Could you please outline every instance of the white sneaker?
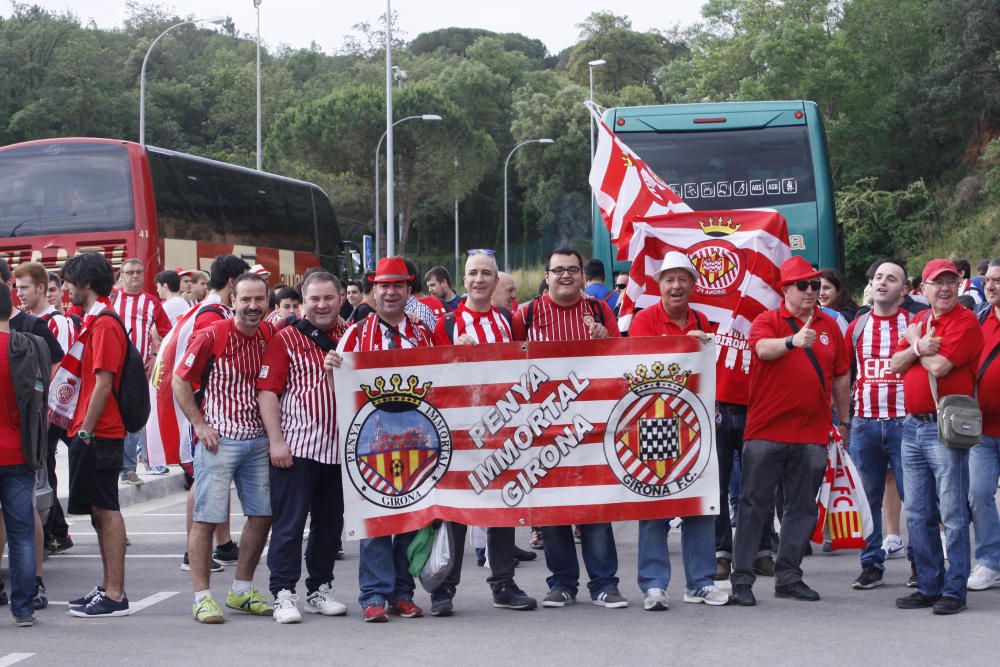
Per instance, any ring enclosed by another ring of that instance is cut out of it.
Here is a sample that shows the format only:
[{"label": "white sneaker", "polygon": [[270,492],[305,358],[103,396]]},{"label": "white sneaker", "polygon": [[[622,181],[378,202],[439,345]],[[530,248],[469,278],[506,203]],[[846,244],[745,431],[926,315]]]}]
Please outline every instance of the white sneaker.
[{"label": "white sneaker", "polygon": [[905,545],[898,535],[889,534],[884,539],[881,548],[885,554],[885,559],[902,558],[905,553]]},{"label": "white sneaker", "polygon": [[332,594],[332,590],[328,584],[323,584],[315,591],[308,595],[304,607],[304,612],[333,616],[345,615],[347,611],[346,605],[335,600]]},{"label": "white sneaker", "polygon": [[667,593],[663,589],[655,588],[651,588],[646,593],[644,601],[644,609],[648,611],[660,611],[669,609]]},{"label": "white sneaker", "polygon": [[712,606],[722,606],[728,604],[730,595],[712,585],[708,585],[693,591],[686,591],[682,600],[686,603],[691,603],[695,604],[702,603]]},{"label": "white sneaker", "polygon": [[967,580],[967,589],[972,590],[986,590],[1000,583],[1000,571],[994,570],[981,564],[977,564]]},{"label": "white sneaker", "polygon": [[277,593],[273,605],[273,618],[277,623],[281,624],[300,623],[303,617],[297,607],[297,596],[284,588]]}]

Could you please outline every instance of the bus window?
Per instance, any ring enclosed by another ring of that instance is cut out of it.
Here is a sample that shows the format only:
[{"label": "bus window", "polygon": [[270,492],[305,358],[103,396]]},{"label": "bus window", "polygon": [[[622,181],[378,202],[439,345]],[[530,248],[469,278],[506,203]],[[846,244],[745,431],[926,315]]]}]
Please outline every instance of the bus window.
[{"label": "bus window", "polygon": [[77,233],[130,230],[134,225],[130,172],[127,149],[123,145],[66,143],[34,146],[3,151],[0,155],[0,237],[42,236]]},{"label": "bus window", "polygon": [[710,210],[769,207],[815,201],[816,196],[807,127],[803,125],[706,132],[631,132],[619,134],[623,140],[694,210]]},{"label": "bus window", "polygon": [[[313,192],[313,200],[315,208],[315,216],[318,247],[317,253],[323,266],[340,276],[340,248],[341,236],[334,210],[327,196],[317,188]],[[342,268],[348,271],[348,266]]]}]

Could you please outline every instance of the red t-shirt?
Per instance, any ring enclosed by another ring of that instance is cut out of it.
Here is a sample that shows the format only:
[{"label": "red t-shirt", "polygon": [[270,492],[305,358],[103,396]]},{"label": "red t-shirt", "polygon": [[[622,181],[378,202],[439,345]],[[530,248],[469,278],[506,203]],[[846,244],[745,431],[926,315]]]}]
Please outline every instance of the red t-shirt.
[{"label": "red t-shirt", "polygon": [[685,335],[692,331],[702,331],[712,334],[713,326],[703,314],[689,307],[687,321],[683,329],[679,328],[667,314],[661,302],[644,309],[635,315],[629,328],[629,337],[677,335]]},{"label": "red t-shirt", "polygon": [[5,332],[0,332],[0,418],[0,466],[7,466],[25,464],[21,442],[20,421],[18,408],[9,366],[9,334]]},{"label": "red t-shirt", "polygon": [[[913,322],[922,324],[926,332],[926,323],[929,317],[934,330],[934,335],[941,338],[939,353],[954,365],[952,371],[942,378],[937,378],[938,397],[957,394],[973,395],[978,364],[983,344],[983,333],[976,316],[963,306],[957,305],[942,317],[934,318],[931,309],[922,311],[915,316]],[[936,405],[931,393],[928,372],[917,359],[903,374],[905,407],[908,414],[924,414],[936,412]],[[897,345],[894,352],[904,351],[910,344],[904,337]]]},{"label": "red t-shirt", "polygon": [[[608,331],[609,337],[621,337],[615,316],[610,308],[605,302],[583,297],[571,306],[559,306],[546,294],[522,306],[513,316],[513,328],[514,340],[553,341],[590,340],[590,325],[595,322],[601,323]],[[525,320],[528,307],[532,309],[531,329],[526,331]],[[595,317],[597,311],[602,315]]]},{"label": "red t-shirt", "polygon": [[114,393],[119,389],[125,357],[127,339],[121,326],[111,315],[93,319],[88,328],[89,335],[84,344],[79,399],[68,431],[71,436],[75,435],[81,428],[96,385],[96,372],[100,370],[112,372],[113,391],[109,395],[104,408],[92,432],[97,436],[104,438],[123,438],[126,434]]},{"label": "red t-shirt", "polygon": [[[804,349],[795,348],[776,360],[762,361],[756,353],[756,345],[760,340],[770,338],[786,338],[794,333],[786,319],[792,316],[782,303],[778,309],[763,313],[756,318],[751,327],[749,343],[753,355],[750,372],[748,411],[744,436],[745,440],[764,439],[787,443],[827,444],[832,423],[831,407],[833,379],[849,374],[850,363],[843,335],[837,322],[817,308],[814,313],[811,326],[817,333],[816,341],[812,348],[823,372],[823,385]],[[796,319],[798,326],[802,326],[805,321]]]},{"label": "red t-shirt", "polygon": [[[978,389],[978,398],[983,414],[983,433],[992,437],[1000,437],[1000,356],[996,356],[979,382]],[[996,308],[991,308],[991,312],[982,325],[983,339],[984,343],[976,371],[977,375],[990,352],[1000,343],[1000,320],[997,316]]]},{"label": "red t-shirt", "polygon": [[431,295],[427,295],[417,300],[432,309],[435,319],[440,320],[448,311],[445,305],[437,298]]}]

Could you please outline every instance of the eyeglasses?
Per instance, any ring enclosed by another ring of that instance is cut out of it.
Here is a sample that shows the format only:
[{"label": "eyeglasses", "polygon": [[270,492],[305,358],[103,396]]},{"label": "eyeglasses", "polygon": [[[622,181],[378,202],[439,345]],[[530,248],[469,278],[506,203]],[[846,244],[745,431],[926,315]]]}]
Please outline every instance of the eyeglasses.
[{"label": "eyeglasses", "polygon": [[130,276],[142,275],[144,270],[140,269],[139,270],[125,271],[122,272],[123,275]]},{"label": "eyeglasses", "polygon": [[582,270],[579,266],[574,266],[570,267],[554,267],[545,270],[557,276],[561,276],[567,274],[571,276],[575,276],[580,274]]},{"label": "eyeglasses", "polygon": [[627,286],[627,284],[623,284],[625,283],[621,284],[616,284],[615,287],[618,290],[622,290],[626,288]]},{"label": "eyeglasses", "polygon": [[467,249],[467,254],[471,256],[478,255],[482,255],[495,256],[496,251],[492,249]]},{"label": "eyeglasses", "polygon": [[818,292],[821,287],[821,281],[818,279],[814,280],[801,280],[794,283],[797,289],[804,292],[810,288],[814,291]]},{"label": "eyeglasses", "polygon": [[928,280],[924,281],[924,284],[928,284],[933,286],[942,287],[948,287],[952,288],[957,287],[959,283],[959,279],[946,279],[942,280],[933,280],[935,281]]}]

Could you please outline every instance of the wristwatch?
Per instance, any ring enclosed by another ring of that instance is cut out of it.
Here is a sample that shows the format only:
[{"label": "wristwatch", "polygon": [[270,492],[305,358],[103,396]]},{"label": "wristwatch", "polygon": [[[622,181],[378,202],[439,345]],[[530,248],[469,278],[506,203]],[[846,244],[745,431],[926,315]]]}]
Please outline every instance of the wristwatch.
[{"label": "wristwatch", "polygon": [[788,336],[785,340],[785,345],[788,350],[790,350],[794,349],[794,347],[793,336]]},{"label": "wristwatch", "polygon": [[84,430],[80,430],[77,434],[78,437],[88,443],[92,443],[92,442],[96,436],[92,433],[88,432]]}]

